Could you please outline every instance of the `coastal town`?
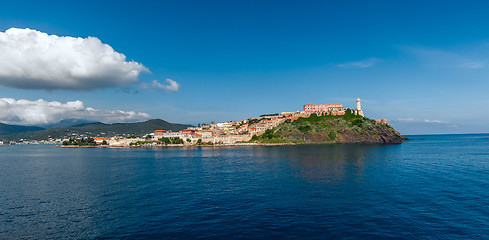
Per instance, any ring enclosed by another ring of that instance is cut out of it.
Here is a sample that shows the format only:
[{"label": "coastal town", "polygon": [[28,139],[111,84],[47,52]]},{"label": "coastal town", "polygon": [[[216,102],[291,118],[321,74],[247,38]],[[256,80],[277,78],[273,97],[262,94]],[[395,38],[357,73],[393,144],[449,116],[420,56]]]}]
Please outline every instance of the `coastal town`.
[{"label": "coastal town", "polygon": [[[273,114],[267,114],[245,120],[216,123],[199,125],[194,127],[189,127],[180,131],[173,131],[162,129],[157,129],[142,136],[137,136],[133,135],[127,136],[73,136],[60,139],[53,139],[30,141],[26,140],[22,140],[18,142],[1,142],[0,144],[56,144],[64,146],[93,146],[116,147],[160,146],[205,145],[228,145],[248,142],[256,135],[260,135],[284,122],[288,121],[292,122],[300,118],[307,118],[313,114],[320,116],[330,115],[335,116],[344,115],[348,109],[341,104],[305,104],[302,110],[291,112],[284,112]],[[361,99],[356,99],[356,108],[352,111],[356,115],[365,116],[361,107]],[[376,121],[385,124],[388,122],[384,119]]]}]

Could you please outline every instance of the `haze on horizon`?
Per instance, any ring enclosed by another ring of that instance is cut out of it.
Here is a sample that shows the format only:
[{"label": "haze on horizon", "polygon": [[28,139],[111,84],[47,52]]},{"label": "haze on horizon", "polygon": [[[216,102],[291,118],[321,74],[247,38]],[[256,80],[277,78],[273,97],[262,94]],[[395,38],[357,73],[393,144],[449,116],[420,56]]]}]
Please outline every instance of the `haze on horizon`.
[{"label": "haze on horizon", "polygon": [[339,103],[354,109],[356,98],[361,98],[365,116],[375,119],[384,118],[402,134],[467,133],[489,132],[488,117],[489,62],[488,1],[452,2],[344,1],[340,2],[316,1],[303,2],[291,1],[107,1],[100,2],[31,1],[8,1],[0,9],[0,123],[25,125],[42,125],[73,117],[108,122],[131,122],[160,118],[170,122],[195,124],[245,119],[263,114],[301,110],[303,104]]}]

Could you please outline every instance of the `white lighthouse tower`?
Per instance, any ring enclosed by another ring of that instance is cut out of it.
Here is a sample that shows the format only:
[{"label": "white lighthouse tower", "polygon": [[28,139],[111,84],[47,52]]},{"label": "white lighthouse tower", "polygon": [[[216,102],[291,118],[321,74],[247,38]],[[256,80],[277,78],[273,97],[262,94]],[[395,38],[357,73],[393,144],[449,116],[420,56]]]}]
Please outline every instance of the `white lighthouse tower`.
[{"label": "white lighthouse tower", "polygon": [[355,114],[364,117],[363,110],[361,108],[361,102],[360,98],[357,98],[356,103],[356,107]]}]

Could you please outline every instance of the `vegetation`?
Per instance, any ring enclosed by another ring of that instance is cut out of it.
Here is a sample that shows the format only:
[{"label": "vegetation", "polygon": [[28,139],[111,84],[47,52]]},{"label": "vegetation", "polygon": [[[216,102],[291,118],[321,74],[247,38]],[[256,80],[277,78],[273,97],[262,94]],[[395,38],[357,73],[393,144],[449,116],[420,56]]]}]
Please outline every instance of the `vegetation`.
[{"label": "vegetation", "polygon": [[0,135],[11,134],[26,132],[31,131],[40,131],[44,129],[44,128],[32,126],[27,126],[11,125],[0,123]]},{"label": "vegetation", "polygon": [[168,138],[164,137],[163,138],[159,138],[158,141],[163,144],[182,144],[184,143],[183,139],[182,139],[178,137],[172,137]]},{"label": "vegetation", "polygon": [[401,143],[402,139],[398,132],[388,125],[378,123],[371,119],[353,114],[352,110],[348,109],[345,115],[335,116],[328,115],[326,116],[318,116],[314,114],[307,118],[300,118],[293,122],[289,121],[281,124],[273,129],[269,129],[259,136],[253,136],[250,142],[269,143]]},{"label": "vegetation", "polygon": [[173,124],[160,119],[154,119],[143,122],[133,123],[117,123],[113,124],[93,123],[84,124],[68,127],[61,127],[41,130],[43,128],[23,129],[21,133],[19,133],[18,129],[16,134],[9,134],[13,131],[2,133],[0,131],[0,135],[6,134],[0,137],[5,140],[32,139],[48,139],[49,137],[54,138],[63,138],[73,136],[104,136],[108,137],[115,136],[122,136],[126,135],[142,136],[157,129],[161,129],[175,131],[179,131],[192,126],[191,125]]},{"label": "vegetation", "polygon": [[[139,141],[132,143],[128,144],[131,146],[136,146],[155,145],[159,145],[178,144],[184,144],[184,140],[178,137],[172,137],[168,138],[164,137],[162,138],[157,139],[159,140],[151,140]],[[186,139],[189,140],[191,139]]]},{"label": "vegetation", "polygon": [[256,118],[252,119],[248,119],[248,124],[250,125],[255,124],[261,121],[261,119],[257,119]]},{"label": "vegetation", "polygon": [[273,116],[278,116],[281,114],[277,113],[272,113],[274,114],[264,114],[260,115],[260,117]]},{"label": "vegetation", "polygon": [[71,145],[74,146],[95,146],[97,145],[94,139],[92,138],[87,138],[75,139],[71,138],[68,141],[64,141],[62,144],[65,146]]}]

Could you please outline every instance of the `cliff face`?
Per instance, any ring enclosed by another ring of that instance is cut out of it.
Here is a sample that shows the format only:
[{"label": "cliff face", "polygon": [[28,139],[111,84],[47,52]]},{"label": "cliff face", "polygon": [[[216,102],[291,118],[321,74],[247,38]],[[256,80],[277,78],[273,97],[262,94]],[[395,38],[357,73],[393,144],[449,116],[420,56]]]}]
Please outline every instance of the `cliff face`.
[{"label": "cliff face", "polygon": [[399,133],[387,124],[378,123],[373,120],[360,116],[352,114],[352,110],[347,110],[347,114],[340,116],[320,116],[312,115],[308,118],[300,118],[293,122],[286,122],[281,124],[275,128],[267,131],[263,134],[259,136],[254,136],[251,141],[263,143],[353,143],[376,144],[395,144],[402,143],[406,138],[401,136]]}]

